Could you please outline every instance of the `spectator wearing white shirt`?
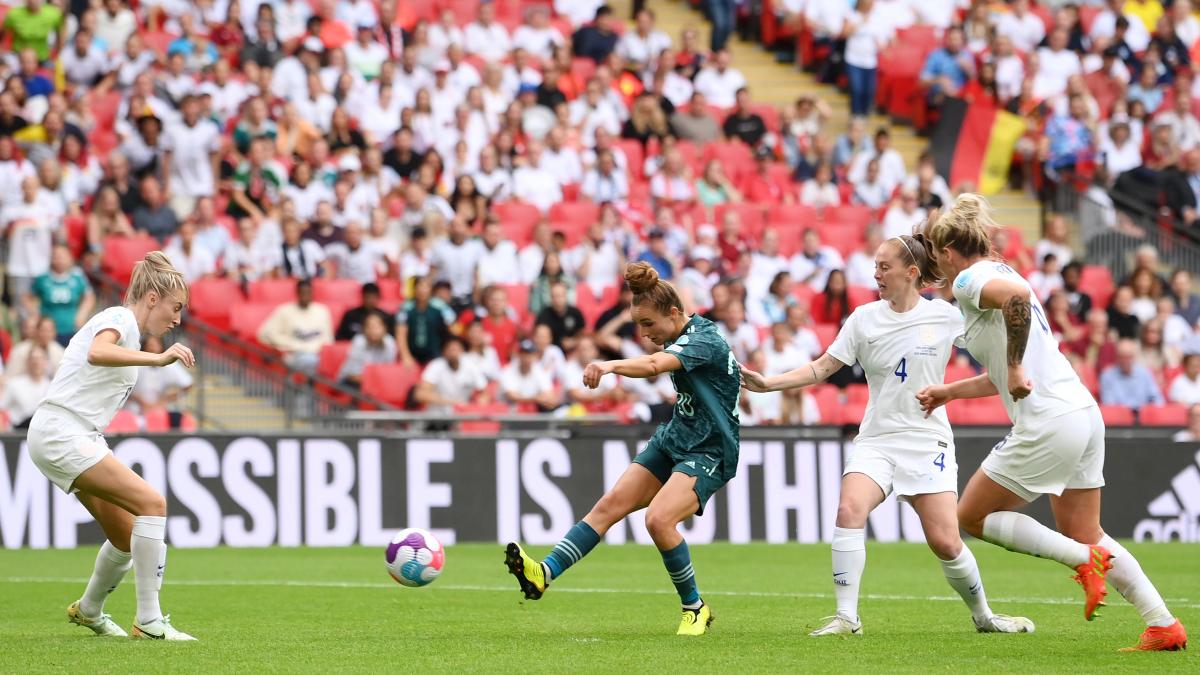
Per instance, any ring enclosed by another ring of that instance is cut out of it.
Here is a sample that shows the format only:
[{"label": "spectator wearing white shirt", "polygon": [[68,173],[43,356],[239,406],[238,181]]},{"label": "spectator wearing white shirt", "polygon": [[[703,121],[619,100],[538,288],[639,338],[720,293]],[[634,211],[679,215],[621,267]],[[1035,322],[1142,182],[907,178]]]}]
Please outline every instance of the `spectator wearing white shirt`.
[{"label": "spectator wearing white shirt", "polygon": [[601,378],[598,386],[594,388],[586,387],[583,382],[583,373],[587,365],[600,361],[599,350],[593,338],[589,334],[579,338],[576,349],[563,368],[563,385],[568,403],[582,405],[590,411],[601,411],[610,409],[614,405],[626,400],[628,395],[621,385],[621,377],[613,376]]},{"label": "spectator wearing white shirt", "polygon": [[1066,92],[1068,81],[1072,76],[1082,74],[1082,66],[1078,54],[1068,48],[1068,34],[1065,29],[1055,28],[1049,35],[1048,46],[1037,49],[1037,67],[1035,89],[1042,93],[1044,98]]},{"label": "spectator wearing white shirt", "polygon": [[177,234],[166,248],[164,252],[177,270],[181,273],[189,284],[213,275],[216,271],[216,259],[206,247],[198,245],[196,241],[196,226],[194,221],[189,218],[180,223]]},{"label": "spectator wearing white shirt", "polygon": [[265,239],[258,237],[258,228],[252,219],[247,217],[238,220],[238,238],[226,248],[221,260],[222,267],[224,274],[242,283],[252,282],[270,276],[277,267],[278,256],[275,250],[269,247]]},{"label": "spectator wearing white shirt", "polygon": [[851,253],[846,262],[845,269],[847,284],[854,287],[877,289],[878,285],[875,276],[875,259],[876,253],[883,240],[882,229],[878,226],[867,227],[864,244],[860,249]]},{"label": "spectator wearing white shirt", "polygon": [[542,152],[539,164],[540,168],[557,176],[560,184],[564,185],[580,183],[583,175],[582,165],[578,152],[573,148],[566,145],[566,135],[562,126],[554,126],[547,134],[545,138],[545,146]]},{"label": "spectator wearing white shirt", "polygon": [[911,235],[915,227],[926,219],[927,211],[920,206],[916,187],[905,186],[886,213],[883,222],[883,238],[889,239],[903,235]]},{"label": "spectator wearing white shirt", "polygon": [[552,205],[562,201],[562,191],[559,177],[542,168],[541,163],[543,148],[542,142],[532,138],[526,144],[526,155],[524,164],[515,169],[512,176],[513,195],[516,199],[532,204],[545,214]]},{"label": "spectator wearing white shirt", "polygon": [[369,80],[378,77],[382,65],[390,56],[387,47],[375,39],[373,26],[359,25],[355,40],[348,43],[342,47],[348,65],[363,77]]},{"label": "spectator wearing white shirt", "polygon": [[127,0],[103,0],[101,7],[97,11],[95,33],[95,37],[104,43],[109,53],[118,53],[129,38],[136,33],[138,25],[137,17],[129,7]]},{"label": "spectator wearing white shirt", "polygon": [[1190,93],[1179,86],[1176,90],[1172,109],[1159,112],[1154,118],[1154,123],[1170,126],[1174,146],[1185,153],[1200,146],[1200,122],[1191,111],[1192,99]]},{"label": "spectator wearing white shirt", "polygon": [[837,206],[841,204],[841,198],[839,188],[833,181],[833,172],[828,163],[821,161],[816,166],[814,176],[802,184],[800,192],[800,203],[818,209],[822,209],[832,206]]},{"label": "spectator wearing white shirt", "polygon": [[892,192],[883,182],[880,175],[880,163],[878,158],[872,157],[866,164],[864,177],[860,180],[853,182],[853,192],[852,199],[853,203],[867,206],[875,210],[882,208],[887,205]]},{"label": "spectator wearing white shirt", "polygon": [[19,199],[9,201],[0,215],[0,221],[8,234],[8,257],[6,269],[8,276],[7,289],[11,298],[23,298],[29,293],[35,278],[49,270],[52,244],[55,239],[62,236],[60,223],[53,209],[40,192],[40,182],[36,174],[24,178],[21,183],[21,195]]},{"label": "spectator wearing white shirt", "polygon": [[1014,0],[1008,12],[1002,13],[996,21],[995,28],[997,36],[1003,36],[1009,39],[1017,49],[1027,53],[1033,51],[1042,41],[1046,33],[1046,26],[1040,17],[1030,11],[1030,0]]},{"label": "spectator wearing white shirt", "polygon": [[544,5],[533,5],[528,11],[528,16],[526,22],[515,30],[512,36],[512,44],[514,48],[522,49],[544,61],[551,59],[555,48],[565,45],[566,40],[559,30],[551,25],[549,11]]},{"label": "spectator wearing white shirt", "polygon": [[1045,303],[1052,293],[1063,288],[1063,281],[1060,271],[1061,267],[1055,253],[1048,252],[1040,259],[1040,267],[1028,275],[1028,282],[1039,300]]},{"label": "spectator wearing white shirt", "polygon": [[1126,13],[1124,9],[1125,0],[1106,0],[1106,7],[1094,18],[1089,35],[1094,43],[1100,50],[1110,45],[1116,30],[1116,23],[1118,18],[1125,18],[1129,24],[1124,37],[1125,44],[1135,53],[1141,53],[1148,47],[1151,37],[1148,29],[1137,16]]},{"label": "spectator wearing white shirt", "polygon": [[[704,95],[709,104],[723,108],[730,108],[735,104],[737,91],[746,86],[747,82],[743,74],[737,69],[730,67],[732,57],[727,50],[721,50],[714,55],[710,64],[701,70],[695,78],[695,90]],[[818,4],[838,4],[836,3],[814,3]]]},{"label": "spectator wearing white shirt", "polygon": [[626,63],[626,67],[638,73],[645,71],[664,49],[670,48],[672,44],[671,38],[665,33],[655,28],[655,14],[651,9],[643,8],[636,13],[634,30],[626,31],[618,41],[615,51]]},{"label": "spectator wearing white shirt", "polygon": [[811,227],[804,230],[801,250],[794,255],[791,261],[791,274],[795,281],[805,283],[815,290],[825,291],[830,272],[844,268],[843,258],[836,248],[823,244],[819,231]]},{"label": "spectator wearing white shirt", "polygon": [[386,323],[380,313],[371,313],[364,316],[361,333],[352,338],[346,359],[343,363],[337,375],[337,382],[357,388],[361,386],[362,375],[366,366],[395,363],[398,355],[397,344],[394,337],[388,334]]},{"label": "spectator wearing white shirt", "polygon": [[478,55],[487,61],[502,61],[512,49],[512,41],[506,28],[502,25],[495,21],[495,3],[485,2],[479,5],[476,21],[468,25],[464,32],[464,48],[468,54]]},{"label": "spectator wearing white shirt", "polygon": [[350,27],[357,27],[366,26],[372,28],[378,25],[378,14],[375,3],[370,0],[340,0],[336,5],[335,18]]},{"label": "spectator wearing white shirt", "polygon": [[1026,76],[1025,61],[1015,52],[1013,42],[1008,36],[998,35],[993,39],[991,57],[995,67],[995,77],[997,94],[1001,101],[1007,101],[1019,95]]},{"label": "spectator wearing white shirt", "polygon": [[721,319],[716,326],[729,344],[738,361],[744,363],[754,351],[758,349],[760,342],[759,333],[756,327],[747,322],[745,309],[741,301],[733,300],[721,311]]},{"label": "spectator wearing white shirt", "polygon": [[592,201],[598,203],[610,202],[617,203],[624,203],[628,197],[629,191],[628,180],[625,172],[618,169],[612,150],[602,150],[597,153],[596,166],[588,170],[584,175],[580,190],[581,194]]},{"label": "spectator wearing white shirt", "polygon": [[449,8],[444,8],[440,14],[438,20],[429,27],[428,36],[428,44],[431,49],[440,52],[446,52],[452,45],[461,48],[465,47],[465,36],[457,21],[454,11]]},{"label": "spectator wearing white shirt", "polygon": [[470,305],[476,282],[479,262],[482,256],[482,246],[477,240],[469,238],[469,226],[461,218],[456,217],[450,222],[448,236],[434,244],[431,265],[431,275],[438,281],[445,281],[449,283],[455,309],[461,309]]},{"label": "spectator wearing white shirt", "polygon": [[872,158],[878,159],[879,165],[879,180],[889,194],[906,179],[907,172],[903,159],[897,151],[890,146],[890,134],[886,128],[880,128],[875,134],[873,147],[868,150],[861,151],[854,156],[847,175],[852,184],[857,184],[866,177],[866,167]]},{"label": "spectator wearing white shirt", "polygon": [[499,385],[501,393],[508,402],[520,406],[533,407],[540,411],[546,412],[558,407],[561,398],[555,390],[553,376],[539,361],[538,349],[533,340],[525,339],[519,342],[517,358],[511,361],[500,374]]},{"label": "spectator wearing white shirt", "polygon": [[579,281],[586,283],[596,292],[618,283],[624,262],[624,256],[621,251],[607,235],[602,224],[594,223],[588,226],[586,238],[570,252],[570,265]]},{"label": "spectator wearing white shirt", "polygon": [[342,229],[342,240],[331,243],[326,248],[326,258],[336,266],[336,277],[342,279],[351,279],[361,283],[374,283],[380,275],[387,273],[387,261],[383,251],[365,239],[363,227],[358,221],[351,221]]},{"label": "spectator wearing white shirt", "polygon": [[1043,236],[1036,244],[1034,250],[1034,259],[1041,261],[1047,253],[1054,254],[1060,269],[1072,261],[1074,253],[1068,241],[1069,232],[1065,217],[1061,214],[1056,213],[1049,216],[1045,223]]},{"label": "spectator wearing white shirt", "polygon": [[21,374],[10,375],[0,396],[0,412],[7,413],[10,429],[26,429],[33,415],[49,388],[50,381],[49,360],[45,349],[35,345],[29,350]]},{"label": "spectator wearing white shirt", "polygon": [[[142,415],[154,410],[164,410],[168,413],[169,427],[175,429],[179,428],[188,392],[194,384],[194,378],[182,363],[176,362],[164,367],[142,366],[138,368],[139,372],[135,386],[130,394],[127,407],[134,412]],[[152,336],[146,339],[144,351],[157,354],[164,352],[164,345],[160,338]]]},{"label": "spectator wearing white shirt", "polygon": [[1200,352],[1195,351],[1184,354],[1183,363],[1183,372],[1176,376],[1169,386],[1168,400],[1173,403],[1191,406],[1200,405]]},{"label": "spectator wearing white shirt", "polygon": [[594,139],[597,130],[602,129],[613,135],[619,134],[622,126],[622,112],[605,96],[603,85],[598,77],[588,79],[583,95],[568,103],[569,124],[581,130],[581,139],[585,144]]},{"label": "spectator wearing white shirt", "polygon": [[486,374],[482,369],[480,360],[466,357],[465,344],[461,338],[452,335],[447,337],[442,347],[442,356],[431,361],[425,368],[413,394],[416,401],[427,406],[427,410],[445,415],[451,414],[454,406],[469,403],[483,394],[488,384]]},{"label": "spectator wearing white shirt", "polygon": [[194,210],[198,198],[214,196],[216,189],[216,177],[222,140],[221,131],[211,120],[201,118],[201,101],[196,95],[187,95],[181,103],[182,115],[178,122],[168,125],[162,137],[163,158],[169,169],[166,173],[166,188],[171,197],[171,207],[180,218],[184,218]]},{"label": "spectator wearing white shirt", "polygon": [[496,284],[517,284],[521,282],[521,272],[517,249],[513,242],[504,238],[502,229],[498,220],[490,220],[483,225],[482,237],[480,238],[481,250],[478,267],[478,287],[483,288]]},{"label": "spectator wearing white shirt", "polygon": [[112,73],[112,63],[107,55],[93,43],[93,35],[88,29],[80,28],[74,35],[71,48],[64,48],[59,55],[60,63],[66,82],[76,87],[88,89],[100,86],[102,80],[107,80]]},{"label": "spectator wearing white shirt", "polygon": [[605,4],[605,0],[554,0],[553,4],[556,15],[567,18],[573,28],[578,28],[592,21],[598,9]]},{"label": "spectator wearing white shirt", "polygon": [[1141,145],[1132,138],[1128,117],[1115,115],[1108,122],[1108,133],[1100,140],[1099,149],[1108,175],[1114,179],[1122,173],[1136,168],[1142,165]]}]

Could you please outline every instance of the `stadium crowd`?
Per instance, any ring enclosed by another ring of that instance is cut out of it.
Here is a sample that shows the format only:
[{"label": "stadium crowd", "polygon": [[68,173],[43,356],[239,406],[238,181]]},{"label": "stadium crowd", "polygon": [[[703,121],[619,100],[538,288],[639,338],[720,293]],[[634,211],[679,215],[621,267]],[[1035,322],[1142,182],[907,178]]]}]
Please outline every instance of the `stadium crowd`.
[{"label": "stadium crowd", "polygon": [[[929,154],[908,167],[884,128],[869,129],[880,53],[908,27],[930,26],[943,42],[926,60],[920,78],[930,107],[946,96],[988,97],[1035,122],[1022,149],[1053,182],[1091,166],[1108,181],[1135,180],[1160,187],[1181,219],[1195,222],[1200,191],[1200,124],[1195,115],[1200,26],[1187,0],[1112,0],[1102,8],[1031,7],[1029,2],[789,1],[774,3],[782,18],[830,48],[826,77],[849,84],[855,116],[841,135],[827,130],[831,110],[808,96],[778,109],[757,102],[728,50],[708,51],[692,27],[673,37],[656,28],[654,11],[643,8],[629,27],[597,0],[431,2],[300,0],[98,0],[55,3],[28,0],[8,9],[1,26],[12,47],[0,64],[0,219],[6,235],[6,299],[20,331],[7,355],[1,408],[14,428],[26,423],[72,333],[97,306],[85,269],[120,275],[147,249],[162,247],[193,286],[192,314],[280,352],[288,366],[369,391],[372,364],[401,364],[416,382],[402,404],[449,412],[457,406],[503,404],[525,411],[611,411],[647,421],[668,414],[675,394],[668,380],[605,379],[597,391],[583,388],[580,373],[589,361],[644,352],[619,283],[625,262],[644,259],[680,288],[690,309],[717,320],[740,360],[768,374],[790,370],[819,354],[854,307],[874,298],[873,251],[884,239],[909,231],[966,186],[949,186]],[[1190,270],[1163,270],[1153,249],[1139,250],[1134,273],[1117,283],[1076,259],[1064,217],[1052,216],[1032,249],[1015,230],[997,229],[997,249],[1030,279],[1065,350],[1104,404],[1200,404],[1200,304]],[[834,389],[743,396],[744,424],[838,421],[839,401],[862,397],[862,373],[844,368]],[[184,369],[142,379],[128,406],[178,421],[190,378]],[[959,354],[950,367],[954,378],[973,373],[969,355]]]}]

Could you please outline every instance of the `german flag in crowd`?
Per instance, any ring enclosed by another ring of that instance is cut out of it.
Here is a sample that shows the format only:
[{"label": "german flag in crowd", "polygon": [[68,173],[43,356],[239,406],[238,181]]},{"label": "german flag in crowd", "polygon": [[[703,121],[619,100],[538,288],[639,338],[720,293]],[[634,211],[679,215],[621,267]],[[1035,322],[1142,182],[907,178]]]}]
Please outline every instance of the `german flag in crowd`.
[{"label": "german flag in crowd", "polygon": [[938,172],[946,177],[952,189],[969,181],[979,193],[991,195],[1000,192],[1006,183],[1016,143],[1025,132],[1026,127],[1023,119],[986,101],[969,102],[960,98],[947,98],[942,105],[939,118],[932,135],[931,146]]}]

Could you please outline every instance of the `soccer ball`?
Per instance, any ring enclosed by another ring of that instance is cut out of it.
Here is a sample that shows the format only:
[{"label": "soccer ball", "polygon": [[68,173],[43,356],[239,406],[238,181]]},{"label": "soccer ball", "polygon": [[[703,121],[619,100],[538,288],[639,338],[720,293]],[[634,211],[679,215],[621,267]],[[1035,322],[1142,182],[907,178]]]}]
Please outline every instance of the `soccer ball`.
[{"label": "soccer ball", "polygon": [[444,563],[445,554],[442,545],[432,533],[426,530],[417,528],[408,528],[398,532],[386,549],[385,558],[388,571],[394,580],[407,587],[422,587],[434,581],[441,573]]}]

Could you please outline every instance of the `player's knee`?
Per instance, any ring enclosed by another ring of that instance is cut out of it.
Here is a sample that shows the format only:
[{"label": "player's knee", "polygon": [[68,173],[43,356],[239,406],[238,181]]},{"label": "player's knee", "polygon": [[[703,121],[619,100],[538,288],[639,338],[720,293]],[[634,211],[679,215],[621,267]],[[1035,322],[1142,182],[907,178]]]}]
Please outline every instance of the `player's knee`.
[{"label": "player's knee", "polygon": [[136,506],[140,512],[134,515],[147,516],[165,516],[167,513],[167,505],[166,498],[161,494],[154,490],[149,490],[144,494],[139,496]]},{"label": "player's knee", "polygon": [[944,531],[934,532],[927,533],[927,542],[933,554],[941,560],[954,560],[961,554],[963,546],[961,538],[957,532],[948,529]]},{"label": "player's knee", "polygon": [[836,526],[846,528],[861,528],[865,526],[868,514],[868,510],[863,506],[847,500],[844,500],[839,503],[836,519]]},{"label": "player's knee", "polygon": [[960,528],[976,538],[982,538],[983,532],[983,521],[986,516],[964,509],[960,505],[958,512],[958,520]]},{"label": "player's knee", "polygon": [[645,523],[646,527],[651,536],[657,540],[676,531],[678,523],[674,518],[667,514],[657,510],[651,509],[646,512]]},{"label": "player's knee", "polygon": [[627,510],[621,498],[610,492],[603,495],[593,507],[590,513],[590,520],[594,520],[610,526],[618,521],[627,514]]}]

